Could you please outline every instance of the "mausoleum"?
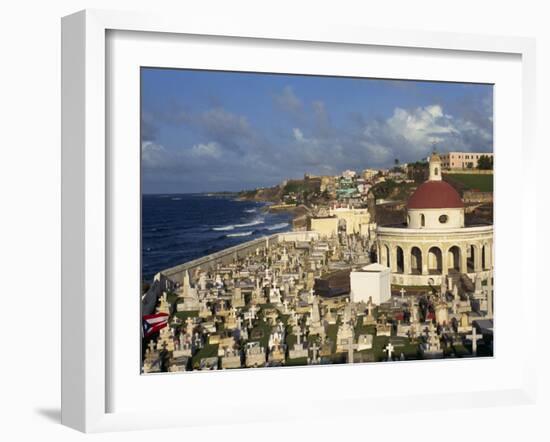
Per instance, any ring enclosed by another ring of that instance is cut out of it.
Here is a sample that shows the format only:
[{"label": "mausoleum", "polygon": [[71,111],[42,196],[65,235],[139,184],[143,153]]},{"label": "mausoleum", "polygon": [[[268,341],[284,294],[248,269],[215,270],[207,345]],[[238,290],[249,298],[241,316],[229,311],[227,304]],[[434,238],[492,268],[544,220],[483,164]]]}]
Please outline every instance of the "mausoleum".
[{"label": "mausoleum", "polygon": [[350,272],[350,297],[352,302],[368,302],[370,297],[375,306],[387,301],[391,298],[390,281],[390,269],[378,263],[372,263],[356,271]]}]

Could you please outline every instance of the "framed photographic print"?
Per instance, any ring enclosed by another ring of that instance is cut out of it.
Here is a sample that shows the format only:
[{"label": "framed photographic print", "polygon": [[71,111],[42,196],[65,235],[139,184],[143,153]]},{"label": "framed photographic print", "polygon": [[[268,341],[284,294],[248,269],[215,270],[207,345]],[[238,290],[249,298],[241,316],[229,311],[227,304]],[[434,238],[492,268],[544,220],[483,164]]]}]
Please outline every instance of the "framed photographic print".
[{"label": "framed photographic print", "polygon": [[141,71],[142,277],[143,373],[249,368],[493,356],[493,334],[493,85],[325,76],[191,70],[143,67]]},{"label": "framed photographic print", "polygon": [[[83,431],[191,425],[326,415],[434,407],[434,397],[458,408],[471,404],[526,403],[533,399],[533,365],[517,354],[528,351],[536,324],[528,320],[519,334],[516,325],[534,298],[534,281],[523,276],[525,259],[536,245],[525,221],[534,214],[530,198],[509,176],[529,173],[534,86],[533,43],[530,39],[335,28],[288,29],[228,23],[225,28],[198,21],[179,23],[168,18],[88,10],[63,19],[63,423]],[[511,253],[506,239],[513,235],[525,246]],[[523,201],[521,216],[506,200]],[[227,406],[246,408],[247,413],[226,413]]]}]

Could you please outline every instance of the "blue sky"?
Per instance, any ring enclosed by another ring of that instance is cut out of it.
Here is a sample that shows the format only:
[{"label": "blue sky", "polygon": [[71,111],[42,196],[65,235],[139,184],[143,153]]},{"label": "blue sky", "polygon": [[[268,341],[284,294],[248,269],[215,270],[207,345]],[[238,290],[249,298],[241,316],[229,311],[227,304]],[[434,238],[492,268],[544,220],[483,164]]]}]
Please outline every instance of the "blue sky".
[{"label": "blue sky", "polygon": [[430,153],[434,144],[439,152],[452,151],[493,152],[493,98],[492,85],[351,78],[141,68],[142,131],[142,185],[144,193],[186,193],[191,192],[234,191],[276,184],[287,178],[299,178],[305,173],[335,175],[346,169],[359,169],[392,166],[396,157],[402,163],[422,159]]}]

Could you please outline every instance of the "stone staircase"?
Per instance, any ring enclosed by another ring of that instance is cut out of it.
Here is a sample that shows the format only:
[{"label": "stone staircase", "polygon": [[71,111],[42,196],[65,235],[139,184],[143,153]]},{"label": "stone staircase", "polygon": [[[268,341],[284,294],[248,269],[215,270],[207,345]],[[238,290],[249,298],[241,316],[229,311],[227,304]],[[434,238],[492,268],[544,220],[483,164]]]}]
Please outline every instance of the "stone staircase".
[{"label": "stone staircase", "polygon": [[458,286],[459,292],[464,293],[469,293],[474,292],[475,288],[474,282],[469,278],[467,274],[464,274],[457,271],[449,271],[448,277],[452,280],[453,284]]},{"label": "stone staircase", "polygon": [[475,291],[475,285],[473,281],[469,278],[467,274],[462,274],[461,273],[460,278],[462,285],[462,287],[465,292],[471,293]]}]

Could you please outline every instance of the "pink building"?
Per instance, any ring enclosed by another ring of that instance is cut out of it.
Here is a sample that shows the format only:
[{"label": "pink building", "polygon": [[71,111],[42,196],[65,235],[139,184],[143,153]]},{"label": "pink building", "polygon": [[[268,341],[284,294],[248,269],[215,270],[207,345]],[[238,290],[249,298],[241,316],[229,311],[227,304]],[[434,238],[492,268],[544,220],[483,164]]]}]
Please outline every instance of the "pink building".
[{"label": "pink building", "polygon": [[477,168],[479,158],[482,156],[487,156],[492,158],[494,154],[492,153],[461,152],[450,152],[440,154],[442,168],[447,170],[452,169],[462,169]]}]

